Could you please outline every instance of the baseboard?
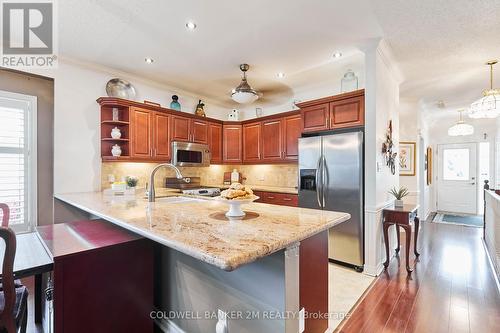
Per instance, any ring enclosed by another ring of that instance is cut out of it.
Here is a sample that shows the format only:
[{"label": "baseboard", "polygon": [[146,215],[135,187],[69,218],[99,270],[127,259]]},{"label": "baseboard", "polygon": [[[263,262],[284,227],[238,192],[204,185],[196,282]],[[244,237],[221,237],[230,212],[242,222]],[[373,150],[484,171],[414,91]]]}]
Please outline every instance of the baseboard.
[{"label": "baseboard", "polygon": [[499,279],[500,271],[497,271],[497,268],[492,259],[489,252],[488,247],[483,237],[482,239],[482,243],[488,259],[489,264],[493,273],[497,288],[500,294],[500,283]]},{"label": "baseboard", "polygon": [[[368,275],[371,276],[376,277],[381,274],[384,268],[383,263],[379,263],[377,266],[367,265],[365,263],[363,273]],[[392,260],[392,257],[391,258]]]},{"label": "baseboard", "polygon": [[174,322],[169,319],[165,318],[166,319],[155,319],[155,325],[164,333],[187,333],[176,325]]}]

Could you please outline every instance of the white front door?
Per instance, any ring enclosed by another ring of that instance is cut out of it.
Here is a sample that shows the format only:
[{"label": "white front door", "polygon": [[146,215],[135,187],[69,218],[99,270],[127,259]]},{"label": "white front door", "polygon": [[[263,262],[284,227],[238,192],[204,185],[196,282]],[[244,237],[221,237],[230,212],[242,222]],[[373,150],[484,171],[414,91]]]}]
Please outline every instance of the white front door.
[{"label": "white front door", "polygon": [[437,206],[438,211],[468,214],[477,214],[477,183],[476,179],[477,147],[477,143],[466,143],[462,144],[448,144],[438,145],[438,183]]}]

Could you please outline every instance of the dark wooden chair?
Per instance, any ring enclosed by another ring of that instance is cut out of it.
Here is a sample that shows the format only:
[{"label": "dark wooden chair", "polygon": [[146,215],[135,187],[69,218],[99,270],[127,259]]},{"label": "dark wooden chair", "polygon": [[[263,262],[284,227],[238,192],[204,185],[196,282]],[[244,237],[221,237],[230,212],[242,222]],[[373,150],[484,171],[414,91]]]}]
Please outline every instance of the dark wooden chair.
[{"label": "dark wooden chair", "polygon": [[10,211],[6,204],[1,203],[0,208],[3,212],[2,226],[0,228],[0,237],[5,241],[5,251],[2,266],[2,271],[0,291],[0,332],[5,333],[14,333],[19,331],[22,333],[26,332],[28,312],[27,302],[28,300],[28,291],[26,287],[14,279],[13,268],[16,249],[16,234],[8,227]]}]

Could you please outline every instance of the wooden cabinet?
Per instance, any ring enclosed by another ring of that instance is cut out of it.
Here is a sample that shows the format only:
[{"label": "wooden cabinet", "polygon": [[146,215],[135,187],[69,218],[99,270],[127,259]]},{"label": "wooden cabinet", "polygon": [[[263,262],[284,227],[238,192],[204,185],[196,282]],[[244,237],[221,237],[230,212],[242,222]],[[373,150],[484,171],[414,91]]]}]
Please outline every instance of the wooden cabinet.
[{"label": "wooden cabinet", "polygon": [[275,119],[264,121],[263,120],[261,124],[262,128],[262,139],[261,143],[262,147],[262,161],[280,161],[283,156],[283,123],[282,119],[278,118],[279,119]]},{"label": "wooden cabinet", "polygon": [[242,163],[242,125],[238,124],[223,124],[223,162],[228,163]]},{"label": "wooden cabinet", "polygon": [[208,125],[208,142],[211,154],[211,163],[216,164],[222,163],[223,159],[223,152],[222,141],[223,143],[222,134],[222,126],[221,124],[209,122]]},{"label": "wooden cabinet", "polygon": [[255,202],[260,202],[264,203],[294,207],[298,207],[298,194],[279,193],[275,192],[257,191],[253,191],[255,195],[261,197]]},{"label": "wooden cabinet", "polygon": [[186,142],[190,141],[191,135],[191,131],[190,127],[191,119],[186,117],[178,116],[174,115],[176,116],[172,116],[172,141],[182,141]]},{"label": "wooden cabinet", "polygon": [[363,126],[365,113],[364,96],[364,89],[334,96],[297,104],[301,109],[303,132],[314,132]]},{"label": "wooden cabinet", "polygon": [[138,108],[132,108],[130,112],[131,124],[131,149],[130,156],[134,158],[143,159],[141,158],[148,159],[152,157],[152,147],[153,149],[152,135],[151,135],[153,127],[153,113],[149,110]]},{"label": "wooden cabinet", "polygon": [[301,113],[303,121],[303,132],[313,132],[325,130],[329,129],[329,103],[322,103],[324,104],[314,105],[301,109]]},{"label": "wooden cabinet", "polygon": [[159,112],[152,111],[139,108],[131,108],[131,150],[130,157],[136,159],[166,161],[170,160],[171,155],[170,152],[170,115]]},{"label": "wooden cabinet", "polygon": [[349,98],[337,101],[330,103],[330,128],[333,129],[360,126],[364,126],[364,96],[359,96],[357,97]]},{"label": "wooden cabinet", "polygon": [[189,141],[202,144],[208,144],[209,142],[209,129],[208,122],[203,120],[195,119],[191,119],[191,140]]},{"label": "wooden cabinet", "polygon": [[192,142],[204,144],[208,144],[208,122],[204,120],[193,119],[191,118],[176,115],[172,117],[172,141]]},{"label": "wooden cabinet", "polygon": [[170,130],[170,123],[171,117],[168,115],[163,113],[155,112],[154,115],[154,120],[153,143],[153,157],[156,159],[165,161],[170,160],[171,156]]},{"label": "wooden cabinet", "polygon": [[258,162],[261,158],[261,144],[262,140],[261,133],[261,125],[260,121],[255,123],[250,123],[242,125],[243,137],[243,162],[248,163],[254,162]]},{"label": "wooden cabinet", "polygon": [[302,130],[302,118],[300,114],[296,115],[288,116],[284,118],[282,122],[283,134],[283,154],[282,159],[286,161],[298,161],[298,140],[301,136]]}]

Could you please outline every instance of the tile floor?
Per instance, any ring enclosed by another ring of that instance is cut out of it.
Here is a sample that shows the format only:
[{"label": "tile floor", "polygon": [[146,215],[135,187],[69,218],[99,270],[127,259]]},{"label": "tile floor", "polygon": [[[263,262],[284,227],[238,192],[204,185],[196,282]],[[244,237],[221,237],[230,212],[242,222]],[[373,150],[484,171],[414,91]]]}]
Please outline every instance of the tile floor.
[{"label": "tile floor", "polygon": [[358,273],[351,269],[330,263],[329,266],[329,287],[330,291],[329,300],[329,312],[332,314],[329,320],[329,331],[333,332],[369,287],[375,278],[362,273]]}]

